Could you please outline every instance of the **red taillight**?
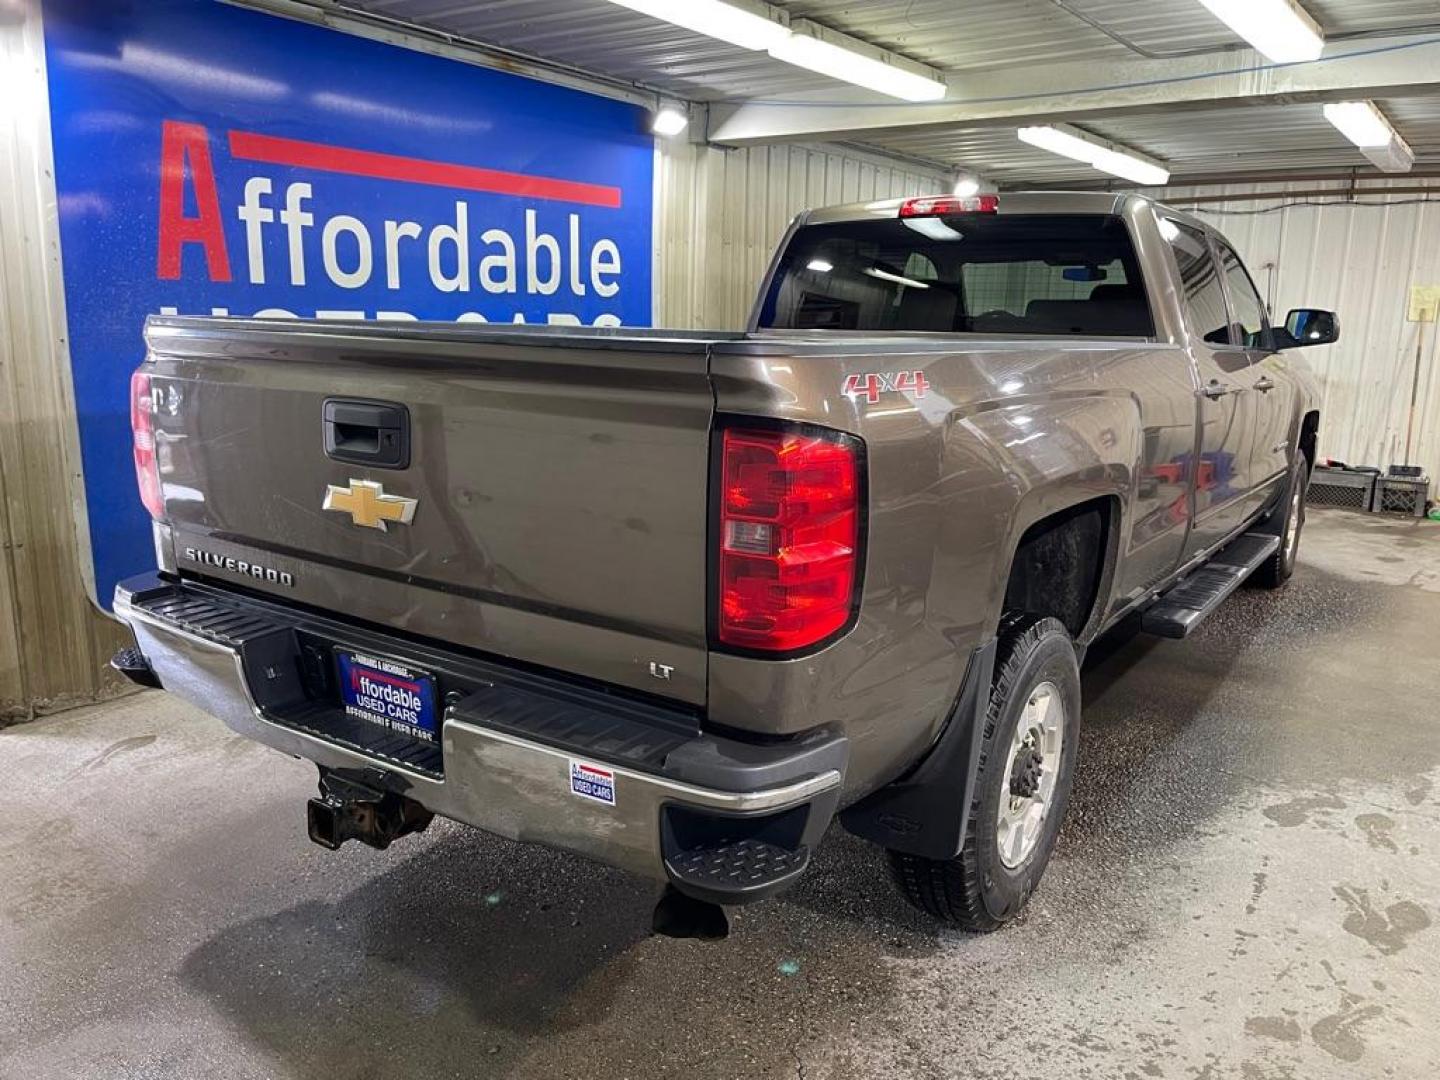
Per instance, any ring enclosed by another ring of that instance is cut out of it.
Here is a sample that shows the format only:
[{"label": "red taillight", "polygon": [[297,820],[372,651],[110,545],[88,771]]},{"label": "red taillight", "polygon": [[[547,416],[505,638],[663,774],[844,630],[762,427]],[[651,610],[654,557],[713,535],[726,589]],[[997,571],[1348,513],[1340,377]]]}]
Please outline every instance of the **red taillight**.
[{"label": "red taillight", "polygon": [[900,218],[934,216],[963,213],[998,213],[999,201],[998,196],[992,194],[965,197],[946,195],[914,198],[904,201],[900,207],[899,214]]},{"label": "red taillight", "polygon": [[781,653],[814,645],[844,627],[850,620],[858,574],[860,495],[859,442],[849,437],[826,437],[787,431],[728,429],[723,432],[720,503],[718,639],[724,645]]},{"label": "red taillight", "polygon": [[153,409],[150,376],[146,373],[137,371],[132,375],[131,386],[130,413],[133,438],[133,452],[137,483],[142,503],[154,519],[161,520],[164,515],[164,501],[161,489],[153,422]]}]

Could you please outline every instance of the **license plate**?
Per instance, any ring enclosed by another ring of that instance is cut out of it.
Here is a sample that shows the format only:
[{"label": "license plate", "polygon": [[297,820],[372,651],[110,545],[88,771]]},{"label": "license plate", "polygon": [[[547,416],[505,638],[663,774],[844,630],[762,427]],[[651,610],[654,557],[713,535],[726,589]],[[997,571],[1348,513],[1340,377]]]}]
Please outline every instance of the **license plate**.
[{"label": "license plate", "polygon": [[435,679],[428,674],[398,661],[354,652],[337,650],[336,654],[343,709],[348,716],[371,723],[401,735],[431,743],[438,741]]}]

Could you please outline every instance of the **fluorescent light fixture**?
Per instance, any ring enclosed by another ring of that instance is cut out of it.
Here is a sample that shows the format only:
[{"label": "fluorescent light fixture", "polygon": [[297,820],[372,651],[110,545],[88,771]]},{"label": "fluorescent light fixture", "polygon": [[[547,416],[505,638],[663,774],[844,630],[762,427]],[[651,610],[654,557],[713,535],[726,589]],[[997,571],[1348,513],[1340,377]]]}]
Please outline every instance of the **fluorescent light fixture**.
[{"label": "fluorescent light fixture", "polygon": [[1170,174],[1168,169],[1136,156],[1131,153],[1111,149],[1100,151],[1091,163],[1096,169],[1131,181],[1137,184],[1149,186],[1161,186],[1168,182]]},{"label": "fluorescent light fixture", "polygon": [[1019,128],[1016,133],[1022,141],[1055,154],[1083,162],[1101,171],[1147,186],[1159,186],[1168,183],[1170,173],[1163,163],[1132,150],[1106,141],[1071,126],[1062,124],[1030,126]]},{"label": "fluorescent light fixture", "polygon": [[1294,0],[1199,0],[1202,4],[1231,29],[1274,63],[1288,63],[1317,60],[1322,54],[1324,45],[1323,32],[1313,18]]},{"label": "fluorescent light fixture", "polygon": [[1395,133],[1391,125],[1370,101],[1353,101],[1326,104],[1323,108],[1325,118],[1356,146],[1363,149],[1387,146]]},{"label": "fluorescent light fixture", "polygon": [[938,71],[804,19],[790,20],[784,11],[760,0],[610,0],[619,6],[746,49],[767,51],[773,58],[846,82],[904,100],[927,101],[943,98],[947,88]]},{"label": "fluorescent light fixture", "polygon": [[1362,148],[1361,153],[1381,171],[1389,173],[1408,173],[1414,163],[1414,154],[1406,142],[1397,135],[1388,146],[1376,148]]},{"label": "fluorescent light fixture", "polygon": [[651,125],[651,130],[655,134],[667,137],[673,137],[683,131],[688,125],[689,119],[687,113],[682,109],[675,106],[668,105],[661,108],[654,114]]},{"label": "fluorescent light fixture", "polygon": [[939,73],[806,20],[792,20],[789,36],[768,47],[769,54],[778,59],[830,77],[908,101],[931,101],[943,98],[947,88]]},{"label": "fluorescent light fixture", "polygon": [[833,264],[826,260],[821,258],[816,258],[809,261],[805,269],[819,273],[829,273],[834,269]]},{"label": "fluorescent light fixture", "polygon": [[1326,104],[1323,109],[1325,117],[1381,171],[1392,173],[1409,173],[1414,161],[1413,151],[1378,108],[1371,101],[1352,101]]},{"label": "fluorescent light fixture", "polygon": [[962,198],[968,198],[978,194],[981,187],[980,180],[975,174],[967,172],[961,172],[957,176],[953,189],[953,195]]},{"label": "fluorescent light fixture", "polygon": [[1096,143],[1054,125],[1021,127],[1017,133],[1021,141],[1056,154],[1074,159],[1088,164],[1092,162],[1099,148]]},{"label": "fluorescent light fixture", "polygon": [[865,268],[863,272],[869,276],[882,280],[920,289],[929,289],[929,284],[893,273],[877,267]]},{"label": "fluorescent light fixture", "polygon": [[804,19],[789,20],[784,11],[759,0],[610,0],[619,6],[746,49],[767,51],[773,58],[846,82],[904,100],[927,101],[942,99],[948,89],[938,71]]},{"label": "fluorescent light fixture", "polygon": [[721,0],[610,0],[612,2],[635,11],[750,50],[767,50],[789,37],[789,31],[784,22],[771,17],[772,11],[768,5],[735,0],[728,2]]}]

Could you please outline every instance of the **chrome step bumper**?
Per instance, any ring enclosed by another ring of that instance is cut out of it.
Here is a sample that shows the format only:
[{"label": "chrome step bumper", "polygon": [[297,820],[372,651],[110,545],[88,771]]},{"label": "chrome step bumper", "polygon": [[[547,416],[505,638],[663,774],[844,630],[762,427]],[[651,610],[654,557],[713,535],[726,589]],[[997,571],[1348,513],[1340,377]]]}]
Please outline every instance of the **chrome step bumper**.
[{"label": "chrome step bumper", "polygon": [[[160,685],[248,738],[329,769],[383,772],[390,788],[421,803],[432,812],[506,837],[556,847],[686,888],[669,866],[698,848],[738,842],[757,832],[773,839],[776,822],[783,822],[784,846],[809,852],[837,809],[847,748],[843,738],[818,738],[774,750],[745,744],[737,754],[726,741],[698,734],[686,739],[661,731],[654,740],[616,739],[614,723],[606,723],[603,744],[618,748],[609,756],[526,736],[505,716],[476,711],[529,693],[521,715],[538,716],[544,712],[544,695],[520,684],[497,698],[495,681],[479,678],[487,693],[447,697],[441,734],[442,774],[410,762],[363,751],[322,736],[303,720],[307,710],[295,671],[297,624],[343,635],[344,623],[289,612],[284,607],[147,574],[118,585],[113,610],[131,629],[144,660]],[[579,761],[613,773],[613,805],[571,793],[571,765]],[[752,879],[723,900],[737,903],[771,894],[766,881]],[[391,654],[419,656],[417,663],[434,664],[439,654],[396,638]],[[373,650],[376,635],[356,629],[354,634]],[[599,694],[598,708],[615,710],[613,699]],[[716,783],[695,782],[701,775],[714,775]]]}]

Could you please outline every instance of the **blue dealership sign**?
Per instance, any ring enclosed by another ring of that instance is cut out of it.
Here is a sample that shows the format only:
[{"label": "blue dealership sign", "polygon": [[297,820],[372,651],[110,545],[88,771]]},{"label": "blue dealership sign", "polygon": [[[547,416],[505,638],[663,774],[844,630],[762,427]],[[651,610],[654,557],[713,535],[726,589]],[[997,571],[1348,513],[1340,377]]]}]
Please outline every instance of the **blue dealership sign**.
[{"label": "blue dealership sign", "polygon": [[153,564],[149,522],[136,494],[129,447],[128,378],[143,354],[140,328],[149,312],[648,326],[651,317],[653,143],[640,107],[209,0],[168,0],[114,5],[46,0],[44,13],[69,341],[97,595],[107,605],[116,580]]}]

